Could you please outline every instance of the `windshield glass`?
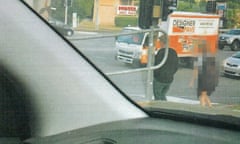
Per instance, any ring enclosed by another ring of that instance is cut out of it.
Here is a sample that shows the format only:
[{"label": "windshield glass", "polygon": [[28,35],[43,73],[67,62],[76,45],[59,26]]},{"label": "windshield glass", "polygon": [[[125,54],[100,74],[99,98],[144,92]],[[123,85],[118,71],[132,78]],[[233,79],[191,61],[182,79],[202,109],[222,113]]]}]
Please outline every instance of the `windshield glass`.
[{"label": "windshield glass", "polygon": [[240,59],[240,52],[238,52],[232,55],[234,56],[231,57],[238,58]]},{"label": "windshield glass", "polygon": [[227,32],[227,34],[236,35],[240,35],[240,30],[231,30]]},{"label": "windshield glass", "polygon": [[[143,39],[144,37],[144,33],[141,33],[139,34],[125,35],[117,36],[117,42],[131,44],[142,44]],[[128,30],[123,30],[123,33],[131,32],[135,32],[134,31]]]},{"label": "windshield glass", "polygon": [[[191,117],[195,117],[197,113],[216,116],[219,115],[240,117],[240,91],[239,87],[240,83],[240,61],[236,62],[232,61],[225,62],[227,58],[233,56],[239,58],[240,53],[233,55],[236,51],[231,51],[230,47],[226,47],[222,50],[218,50],[218,31],[221,27],[219,25],[218,17],[203,17],[200,21],[194,12],[205,12],[206,2],[192,2],[193,8],[189,6],[189,1],[181,1],[178,6],[178,10],[186,10],[191,9],[191,14],[182,16],[185,18],[191,17],[184,22],[182,18],[173,19],[171,25],[165,21],[157,20],[157,32],[168,31],[172,30],[169,35],[161,36],[151,35],[151,30],[149,30],[149,38],[147,42],[143,42],[145,30],[138,27],[139,9],[126,9],[119,10],[118,6],[132,6],[139,8],[139,0],[130,0],[127,2],[124,0],[113,1],[81,0],[42,0],[29,2],[25,1],[45,20],[51,23],[54,19],[56,22],[60,21],[69,27],[60,26],[55,29],[61,35],[86,57],[129,98],[144,109],[151,112],[152,108],[157,108],[153,110],[173,109],[177,111],[192,112]],[[161,67],[156,69],[152,68],[164,60],[165,48],[168,44],[171,49],[168,49],[168,57],[165,62]],[[132,49],[131,45],[117,44],[118,43],[136,44],[147,43],[147,47],[136,48]],[[130,25],[140,30],[138,35],[136,30],[125,30]],[[232,30],[228,34],[239,34],[240,31]],[[232,28],[232,25],[226,25],[227,28]],[[198,26],[202,26],[197,30],[193,29]],[[134,34],[126,35],[124,34],[134,32]],[[168,29],[162,25],[171,27]],[[184,28],[183,23],[187,25]]]}]

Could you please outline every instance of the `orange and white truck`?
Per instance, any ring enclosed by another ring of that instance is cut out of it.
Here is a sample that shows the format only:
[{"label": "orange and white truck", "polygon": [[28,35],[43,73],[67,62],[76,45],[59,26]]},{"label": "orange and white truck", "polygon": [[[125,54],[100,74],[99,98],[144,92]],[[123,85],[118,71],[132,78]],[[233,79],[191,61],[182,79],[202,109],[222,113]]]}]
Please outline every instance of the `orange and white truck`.
[{"label": "orange and white truck", "polygon": [[210,55],[214,56],[216,54],[218,47],[218,43],[217,45],[218,40],[219,22],[219,15],[188,12],[173,12],[173,13],[169,15],[168,21],[164,24],[160,25],[160,28],[169,30],[167,32],[168,35],[169,47],[174,48],[177,52],[177,53],[180,58],[181,62],[189,64],[193,63],[192,62],[192,58],[196,56],[196,54],[200,54],[202,51],[199,47],[200,43],[201,45],[204,40],[205,42],[205,46],[207,50],[207,54]]},{"label": "orange and white truck", "polygon": [[[208,54],[212,55],[216,54],[218,47],[218,43],[217,45],[218,40],[219,22],[219,16],[214,14],[210,14],[191,12],[179,12],[175,11],[169,15],[168,20],[159,24],[160,29],[165,30],[167,34],[169,47],[175,49],[180,59],[180,62],[188,65],[192,65],[194,57],[201,52],[198,47],[201,42],[205,41],[206,46]],[[133,64],[138,64],[143,65],[147,63],[147,45],[149,38],[149,33],[144,33],[146,34],[141,34],[129,36],[120,36],[116,38],[116,59],[123,62]],[[136,31],[136,30],[140,31],[141,29],[137,28],[133,28],[129,27],[124,30],[131,31]],[[154,48],[157,50],[160,44],[155,44],[158,42],[154,42],[156,47]]]}]

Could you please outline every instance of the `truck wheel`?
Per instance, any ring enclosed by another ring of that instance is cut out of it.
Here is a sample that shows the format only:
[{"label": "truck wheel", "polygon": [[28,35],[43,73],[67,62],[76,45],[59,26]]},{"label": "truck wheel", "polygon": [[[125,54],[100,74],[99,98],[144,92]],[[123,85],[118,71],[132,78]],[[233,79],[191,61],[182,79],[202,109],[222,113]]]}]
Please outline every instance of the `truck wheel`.
[{"label": "truck wheel", "polygon": [[232,44],[231,46],[231,50],[234,51],[238,50],[239,46],[239,42],[235,40]]},{"label": "truck wheel", "polygon": [[187,63],[187,68],[193,69],[194,65],[194,63],[193,59],[189,59],[189,61]]},{"label": "truck wheel", "polygon": [[224,49],[224,45],[218,45],[218,49],[223,50]]}]

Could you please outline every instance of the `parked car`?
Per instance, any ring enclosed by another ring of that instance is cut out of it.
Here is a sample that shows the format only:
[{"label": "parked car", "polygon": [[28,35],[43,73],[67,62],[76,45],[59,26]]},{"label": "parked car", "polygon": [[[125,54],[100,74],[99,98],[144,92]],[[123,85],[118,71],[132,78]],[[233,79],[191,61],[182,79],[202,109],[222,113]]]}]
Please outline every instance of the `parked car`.
[{"label": "parked car", "polygon": [[60,33],[65,36],[72,36],[74,33],[74,31],[71,26],[68,25],[61,21],[55,20],[50,20],[49,23]]},{"label": "parked car", "polygon": [[220,34],[218,42],[219,49],[223,49],[226,46],[230,46],[231,50],[235,51],[239,49],[240,47],[240,29],[232,29],[230,30],[225,33]]},{"label": "parked car", "polygon": [[223,61],[223,67],[222,65],[223,71],[223,73],[226,75],[228,75],[240,77],[240,52],[238,52],[234,53],[234,54]]}]

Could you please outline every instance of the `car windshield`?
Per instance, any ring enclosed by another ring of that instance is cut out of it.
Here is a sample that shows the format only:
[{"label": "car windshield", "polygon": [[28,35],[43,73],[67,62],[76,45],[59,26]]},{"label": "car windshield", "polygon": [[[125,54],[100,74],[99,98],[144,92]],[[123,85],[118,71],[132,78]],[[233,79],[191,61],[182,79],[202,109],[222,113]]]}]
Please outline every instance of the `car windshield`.
[{"label": "car windshield", "polygon": [[240,59],[240,52],[238,52],[234,54],[233,55],[232,57]]},{"label": "car windshield", "polygon": [[[125,35],[117,36],[117,42],[131,44],[141,44],[143,40],[144,36],[144,33],[139,33],[141,34],[137,34]],[[135,31],[131,30],[123,30],[123,34],[124,33],[130,32],[128,33],[133,32]]]},{"label": "car windshield", "polygon": [[240,35],[240,30],[231,30],[227,32],[227,34],[236,35]]},{"label": "car windshield", "polygon": [[[143,29],[135,31],[125,29],[130,25],[133,27],[139,27],[138,22],[139,9],[117,9],[119,5],[139,7],[139,0],[115,0],[111,1],[93,0],[64,0],[40,0],[36,1],[26,0],[27,4],[46,22],[52,19],[59,20],[72,27],[74,32],[71,36],[58,34],[65,40],[76,50],[86,57],[112,84],[128,99],[135,102],[136,105],[151,113],[163,111],[163,113],[179,114],[188,115],[187,118],[193,118],[203,114],[210,120],[222,120],[230,122],[236,118],[240,121],[240,91],[239,87],[240,83],[240,63],[234,63],[233,67],[224,64],[226,58],[231,57],[234,52],[229,49],[219,50],[217,45],[219,25],[218,16],[206,16],[206,14],[193,13],[205,10],[206,3],[203,3],[198,11],[194,9],[190,13],[184,12],[174,12],[176,15],[173,20],[160,22],[157,19],[158,26],[151,29]],[[124,45],[123,42],[130,44],[139,44],[148,43],[148,47],[133,48],[133,45]],[[182,1],[179,4],[179,10],[185,10],[184,6],[189,1]],[[230,30],[227,34],[240,34],[240,30]],[[153,32],[161,32],[166,34],[165,36],[155,36]],[[240,52],[232,56],[235,57],[240,57]],[[134,34],[126,35],[124,34],[134,32]],[[163,49],[168,46],[172,49]],[[163,56],[168,53],[168,58]],[[146,37],[146,31],[150,34]],[[181,16],[182,14],[184,18],[177,18]],[[172,30],[167,34],[164,32]],[[142,41],[148,39],[147,43]],[[156,68],[159,63],[160,68]],[[196,26],[200,26],[195,30]],[[202,18],[199,21],[198,17]],[[160,63],[166,61],[161,65]],[[188,18],[188,20],[182,21]]]}]

